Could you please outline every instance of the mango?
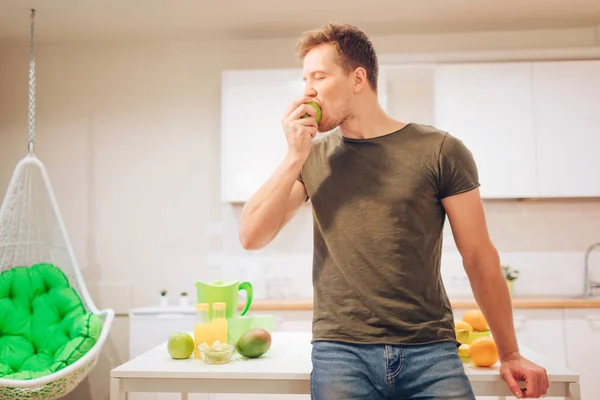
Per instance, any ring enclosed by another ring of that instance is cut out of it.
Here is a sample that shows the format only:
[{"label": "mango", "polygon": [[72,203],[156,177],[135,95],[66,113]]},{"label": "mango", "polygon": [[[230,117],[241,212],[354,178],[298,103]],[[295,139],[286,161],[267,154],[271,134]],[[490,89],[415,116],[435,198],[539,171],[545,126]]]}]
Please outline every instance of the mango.
[{"label": "mango", "polygon": [[238,340],[236,344],[236,351],[245,358],[257,358],[263,355],[270,349],[272,340],[269,332],[260,328],[254,328],[244,333]]}]

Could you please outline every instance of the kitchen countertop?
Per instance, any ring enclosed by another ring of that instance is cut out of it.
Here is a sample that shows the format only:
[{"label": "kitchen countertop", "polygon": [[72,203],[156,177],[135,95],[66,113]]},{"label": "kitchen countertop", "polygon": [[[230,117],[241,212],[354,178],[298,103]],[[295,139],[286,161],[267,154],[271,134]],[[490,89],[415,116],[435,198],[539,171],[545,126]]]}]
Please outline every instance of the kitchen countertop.
[{"label": "kitchen countertop", "polygon": [[[546,309],[569,308],[600,308],[600,297],[585,298],[573,297],[519,297],[512,298],[513,309]],[[313,307],[313,303],[311,299],[285,300],[254,300],[251,307],[252,310],[275,311],[311,311]],[[476,308],[477,304],[473,298],[450,298],[453,309],[461,309]],[[240,303],[240,308],[243,308],[244,303]]]},{"label": "kitchen countertop", "polygon": [[[125,391],[138,392],[232,393],[279,394],[310,394],[311,352],[311,332],[273,332],[272,346],[264,356],[254,359],[245,359],[236,353],[229,363],[218,365],[209,365],[198,359],[174,360],[167,354],[167,341],[111,370],[111,400],[126,399]],[[533,362],[544,366],[547,371],[549,385],[548,396],[567,396],[574,400],[580,400],[579,375],[572,371],[537,354],[519,342],[520,350],[524,356]],[[510,396],[511,392],[499,373],[499,363],[489,368],[478,368],[470,364],[463,364],[476,396]],[[525,383],[518,382],[523,388]]]}]

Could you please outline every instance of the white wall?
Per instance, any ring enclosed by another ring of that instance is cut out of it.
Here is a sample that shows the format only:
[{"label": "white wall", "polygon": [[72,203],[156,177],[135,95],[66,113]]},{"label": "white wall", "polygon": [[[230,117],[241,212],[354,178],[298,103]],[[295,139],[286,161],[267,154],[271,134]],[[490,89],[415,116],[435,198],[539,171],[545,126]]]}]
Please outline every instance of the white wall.
[{"label": "white wall", "polygon": [[[239,42],[215,41],[209,42],[120,43],[39,45],[37,51],[37,154],[46,165],[80,264],[99,307],[111,307],[123,315],[129,308],[155,303],[158,291],[165,287],[175,294],[183,290],[194,293],[193,281],[211,279],[223,272],[231,272],[236,277],[247,277],[243,262],[248,257],[237,242],[237,218],[240,206],[222,206],[219,201],[220,70],[227,68],[259,68],[299,66],[293,55],[294,39]],[[536,260],[555,259],[549,249],[575,255],[557,263],[579,262],[582,249],[595,237],[600,216],[600,205],[596,201],[552,204],[488,203],[491,233],[504,252],[525,252]],[[415,52],[512,48],[550,48],[600,45],[596,27],[571,30],[383,37],[373,40],[381,53]],[[16,162],[25,155],[27,136],[27,100],[28,45],[0,46],[0,187],[4,193]],[[312,235],[309,207],[304,207],[295,221],[262,255],[270,279],[262,283],[272,296],[310,297],[310,254]],[[92,391],[95,399],[108,399],[108,369],[124,361],[127,355],[127,318],[121,315],[118,319],[100,365],[75,398],[86,399]],[[209,257],[224,249],[224,269],[209,268]],[[211,223],[223,221],[223,237],[210,237]],[[283,284],[291,285],[285,294],[272,292]],[[565,226],[577,233],[563,241]],[[534,280],[539,269],[530,270]],[[548,230],[548,215],[554,221]]]}]

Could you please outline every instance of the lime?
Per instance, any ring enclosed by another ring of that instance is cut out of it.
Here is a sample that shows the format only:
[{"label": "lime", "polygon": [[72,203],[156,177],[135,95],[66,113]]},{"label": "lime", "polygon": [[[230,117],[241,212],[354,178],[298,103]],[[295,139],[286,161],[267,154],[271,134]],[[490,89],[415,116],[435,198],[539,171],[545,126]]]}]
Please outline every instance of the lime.
[{"label": "lime", "polygon": [[[316,123],[319,124],[322,118],[322,111],[320,105],[313,101],[312,102],[306,103],[305,104],[312,106],[316,111]],[[309,116],[309,114],[306,114],[301,117],[301,118],[305,118]]]},{"label": "lime", "polygon": [[168,344],[168,351],[170,355],[173,359],[188,359],[193,352],[194,348],[194,342],[191,336],[187,333],[183,332],[179,332],[174,334],[169,337]]}]

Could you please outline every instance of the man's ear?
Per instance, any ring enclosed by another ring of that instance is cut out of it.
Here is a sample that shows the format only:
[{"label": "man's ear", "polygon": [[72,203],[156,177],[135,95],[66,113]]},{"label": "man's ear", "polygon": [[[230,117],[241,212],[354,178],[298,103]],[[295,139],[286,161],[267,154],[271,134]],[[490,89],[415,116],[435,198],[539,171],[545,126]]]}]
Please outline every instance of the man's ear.
[{"label": "man's ear", "polygon": [[353,84],[354,92],[357,93],[361,92],[367,84],[368,82],[367,77],[367,73],[365,69],[361,67],[359,67],[354,70],[353,77]]}]

